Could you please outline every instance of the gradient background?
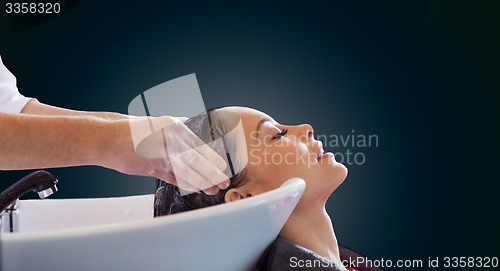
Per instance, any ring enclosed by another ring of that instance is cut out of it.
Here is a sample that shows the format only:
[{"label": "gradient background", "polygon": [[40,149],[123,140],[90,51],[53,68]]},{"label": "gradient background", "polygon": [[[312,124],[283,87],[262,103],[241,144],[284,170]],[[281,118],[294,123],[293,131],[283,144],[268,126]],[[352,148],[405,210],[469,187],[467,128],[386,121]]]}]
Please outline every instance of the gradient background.
[{"label": "gradient background", "polygon": [[[499,117],[500,5],[493,1],[354,1],[332,2],[308,1],[258,2],[223,1],[143,3],[139,1],[81,1],[60,17],[21,31],[13,31],[16,23],[2,12],[0,19],[0,53],[6,66],[16,75],[20,92],[48,104],[74,109],[125,112],[129,102],[142,92],[162,82],[191,73],[196,73],[206,106],[242,105],[260,109],[284,124],[311,123],[318,134],[328,135],[371,134],[379,136],[379,147],[328,149],[335,152],[363,152],[367,159],[363,165],[348,165],[349,176],[328,202],[328,210],[334,223],[339,243],[359,251],[374,259],[425,259],[437,256],[500,256],[498,185]],[[48,170],[58,176],[60,190],[53,198],[100,197],[134,195],[154,192],[155,181],[151,178],[128,176],[97,166]],[[0,188],[4,188],[31,171],[0,171]]]}]

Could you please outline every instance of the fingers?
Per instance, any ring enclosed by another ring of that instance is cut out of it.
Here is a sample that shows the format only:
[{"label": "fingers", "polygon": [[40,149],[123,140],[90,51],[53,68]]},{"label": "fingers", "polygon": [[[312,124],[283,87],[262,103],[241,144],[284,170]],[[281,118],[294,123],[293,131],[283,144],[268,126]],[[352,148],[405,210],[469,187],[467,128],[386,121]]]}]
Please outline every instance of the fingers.
[{"label": "fingers", "polygon": [[[215,185],[221,189],[225,189],[229,184],[229,177],[225,175],[222,171],[226,169],[227,164],[223,158],[209,146],[190,131],[185,125],[181,124],[186,130],[182,133],[186,136],[179,137],[178,133],[176,137],[171,131],[165,131],[165,139],[167,146],[167,150],[168,156],[172,165],[172,170],[177,177],[181,176],[183,179],[187,179],[189,183],[203,190]],[[190,178],[194,178],[192,182]]]},{"label": "fingers", "polygon": [[[199,138],[188,128],[183,124],[179,124],[180,128],[185,130],[183,134],[185,134],[181,140],[180,145],[182,146],[179,153],[185,151],[194,149],[203,157],[208,160],[211,164],[216,166],[220,170],[226,170],[227,165],[223,158],[209,146],[203,141]],[[169,143],[168,136],[167,138],[167,144]],[[179,138],[174,138],[178,140],[179,142]],[[171,137],[170,139],[175,139]],[[174,145],[176,145],[173,141]],[[170,147],[170,145],[167,146]]]},{"label": "fingers", "polygon": [[183,189],[190,191],[195,191],[202,190],[207,194],[212,195],[218,193],[220,189],[225,189],[230,185],[229,177],[222,172],[226,169],[227,164],[221,156],[192,132],[192,131],[178,119],[174,124],[154,133],[146,139],[137,147],[137,151],[142,157],[157,158],[166,158],[167,162],[166,169],[174,174],[166,174],[165,181],[178,186]]},{"label": "fingers", "polygon": [[207,189],[203,190],[204,193],[208,195],[215,195],[221,190],[218,187],[214,186],[211,187]]},{"label": "fingers", "polygon": [[[225,189],[227,186],[227,182],[223,182],[229,178],[222,173],[222,172],[212,165],[203,157],[202,157],[193,150],[180,154],[175,154],[169,156],[173,171],[178,183],[182,180],[192,186],[204,191],[209,194],[213,192],[218,192],[219,187],[214,186],[214,182],[220,185],[221,189]],[[216,191],[211,187],[215,187],[217,191]]]},{"label": "fingers", "polygon": [[[177,180],[173,174],[169,173],[168,175],[167,173],[167,177],[161,178],[161,180],[173,185],[177,186],[180,188],[189,192],[197,192],[200,190],[199,189],[191,185],[185,180],[181,179]],[[216,195],[220,190],[217,186],[213,186],[202,190],[205,194],[210,195]]]},{"label": "fingers", "polygon": [[[186,156],[184,160],[188,166],[196,171],[201,175],[205,177],[211,184],[223,189],[227,188],[229,177],[222,172],[227,166],[226,162],[214,151],[207,145],[204,145],[197,147],[190,151],[182,153],[181,156]],[[213,155],[215,155],[221,160],[217,160],[215,166],[213,163]]]},{"label": "fingers", "polygon": [[186,181],[182,179],[176,179],[173,173],[169,172],[167,172],[167,173],[164,177],[160,178],[161,180],[166,182],[172,185],[178,186],[180,188],[187,191],[193,192],[197,192],[198,190],[197,188],[191,185]]},{"label": "fingers", "polygon": [[178,180],[177,183],[177,185],[179,188],[184,190],[188,192],[186,193],[181,193],[182,195],[190,193],[197,192],[199,191],[199,189],[191,185],[187,182],[182,180]]}]

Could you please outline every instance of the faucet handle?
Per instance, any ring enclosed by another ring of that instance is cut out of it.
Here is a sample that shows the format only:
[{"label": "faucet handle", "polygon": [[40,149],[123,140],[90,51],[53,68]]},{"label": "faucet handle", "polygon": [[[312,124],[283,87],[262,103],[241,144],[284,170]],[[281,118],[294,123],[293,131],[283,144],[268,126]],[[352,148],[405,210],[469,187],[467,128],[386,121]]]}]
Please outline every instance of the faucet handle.
[{"label": "faucet handle", "polygon": [[58,191],[56,185],[58,181],[52,174],[46,171],[40,170],[28,175],[18,181],[9,187],[4,191],[0,195],[0,213],[4,211],[10,204],[14,202],[27,192],[32,191],[37,192],[40,198],[44,198]]}]

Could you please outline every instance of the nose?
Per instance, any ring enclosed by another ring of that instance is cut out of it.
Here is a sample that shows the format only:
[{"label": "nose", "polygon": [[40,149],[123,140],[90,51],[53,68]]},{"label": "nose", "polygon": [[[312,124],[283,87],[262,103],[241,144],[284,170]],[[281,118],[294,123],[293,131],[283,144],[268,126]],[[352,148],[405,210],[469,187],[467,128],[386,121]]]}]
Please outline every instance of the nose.
[{"label": "nose", "polygon": [[307,141],[313,139],[314,134],[314,130],[312,126],[308,124],[302,124],[298,126],[300,127],[299,128],[301,140],[303,138],[304,141]]}]

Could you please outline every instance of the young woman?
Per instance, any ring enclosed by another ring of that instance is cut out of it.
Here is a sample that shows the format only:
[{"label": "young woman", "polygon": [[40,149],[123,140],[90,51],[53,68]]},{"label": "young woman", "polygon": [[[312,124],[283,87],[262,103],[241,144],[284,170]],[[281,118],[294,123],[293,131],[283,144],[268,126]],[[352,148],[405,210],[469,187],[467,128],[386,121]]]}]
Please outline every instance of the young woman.
[{"label": "young woman", "polygon": [[[341,261],[337,241],[331,220],[325,209],[326,201],[332,193],[345,179],[348,171],[345,166],[335,161],[334,153],[324,152],[321,142],[314,139],[314,131],[311,125],[305,124],[292,126],[280,124],[264,113],[250,108],[240,107],[225,107],[220,109],[210,110],[206,113],[188,120],[184,123],[205,142],[210,142],[229,133],[228,116],[236,114],[241,121],[243,133],[224,142],[224,147],[228,157],[228,163],[232,172],[225,175],[232,176],[230,186],[213,196],[202,193],[193,193],[183,196],[179,193],[179,189],[172,185],[161,183],[155,197],[155,216],[166,215],[244,199],[276,188],[289,179],[297,176],[306,182],[306,188],[299,202],[282,229],[262,269],[279,270],[289,270],[294,264],[290,262],[289,256],[294,256],[300,259],[298,255],[286,253],[279,248],[296,247],[302,256],[322,260],[329,268],[321,268],[321,270],[356,270],[345,268]],[[237,146],[245,143],[243,148]]]}]

